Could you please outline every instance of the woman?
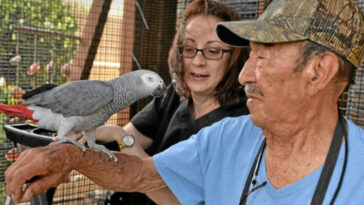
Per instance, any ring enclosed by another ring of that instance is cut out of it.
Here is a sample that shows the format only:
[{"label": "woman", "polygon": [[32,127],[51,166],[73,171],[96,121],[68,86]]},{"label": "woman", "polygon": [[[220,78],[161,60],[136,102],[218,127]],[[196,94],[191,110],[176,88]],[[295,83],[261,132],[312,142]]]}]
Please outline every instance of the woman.
[{"label": "woman", "polygon": [[[189,137],[205,127],[228,116],[237,116],[249,113],[245,103],[245,94],[238,82],[238,75],[246,58],[238,48],[232,48],[220,41],[215,32],[217,22],[239,20],[238,15],[225,5],[217,1],[195,0],[185,8],[183,19],[175,36],[173,44],[170,50],[168,60],[173,84],[169,85],[165,97],[156,98],[141,111],[132,118],[130,122],[123,127],[113,126],[103,126],[98,128],[96,134],[98,141],[116,141],[121,144],[121,139],[126,133],[134,135],[136,142],[136,146],[129,150],[122,150],[128,153],[132,153],[142,156],[147,155],[138,149],[139,144],[150,155],[160,152],[174,144]],[[140,201],[133,199],[135,204],[145,204]],[[129,201],[124,204],[134,204]]]}]

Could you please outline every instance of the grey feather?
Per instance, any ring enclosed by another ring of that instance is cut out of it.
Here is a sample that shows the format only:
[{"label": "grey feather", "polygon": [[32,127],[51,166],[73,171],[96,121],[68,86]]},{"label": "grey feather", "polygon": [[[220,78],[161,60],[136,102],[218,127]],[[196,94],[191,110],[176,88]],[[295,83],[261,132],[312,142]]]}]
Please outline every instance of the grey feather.
[{"label": "grey feather", "polygon": [[49,129],[53,129],[57,131],[57,138],[59,138],[59,142],[70,142],[80,147],[83,146],[64,135],[70,131],[87,133],[87,141],[90,148],[100,150],[106,153],[116,161],[115,156],[103,146],[95,144],[94,132],[97,127],[104,124],[112,115],[129,106],[138,100],[146,97],[150,95],[155,96],[159,96],[164,94],[166,87],[160,76],[154,72],[146,70],[140,70],[127,73],[110,81],[106,81],[87,80],[70,82],[44,91],[29,97],[22,103],[27,105],[31,104],[34,111],[33,118],[38,121],[38,126]]},{"label": "grey feather", "polygon": [[77,81],[58,86],[50,90],[36,95],[24,101],[23,104],[36,104],[36,105],[51,109],[53,112],[62,114],[66,117],[75,116],[84,116],[94,112],[104,106],[112,100],[114,95],[112,85],[108,82],[99,81],[91,80],[80,80],[82,81]]}]

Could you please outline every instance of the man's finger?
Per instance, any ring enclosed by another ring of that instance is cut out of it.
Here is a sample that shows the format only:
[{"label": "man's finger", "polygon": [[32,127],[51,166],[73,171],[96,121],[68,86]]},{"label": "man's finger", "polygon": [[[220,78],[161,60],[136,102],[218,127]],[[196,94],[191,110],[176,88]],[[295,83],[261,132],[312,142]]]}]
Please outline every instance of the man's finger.
[{"label": "man's finger", "polygon": [[34,194],[38,194],[46,192],[49,188],[50,187],[56,187],[60,182],[60,178],[57,176],[59,175],[48,175],[44,177],[41,177],[37,180],[27,185],[27,186],[24,191],[21,201],[29,201]]},{"label": "man's finger", "polygon": [[[31,153],[33,152],[37,152],[37,150],[33,151],[34,150],[25,151],[20,157],[13,165],[9,167],[5,174],[7,185],[7,193],[12,197],[14,201],[19,202],[23,195],[23,191],[22,189],[27,180],[29,180],[36,176],[46,175],[48,170],[44,161],[45,161],[40,153],[37,158],[31,157],[33,158],[27,156],[32,156]],[[35,163],[43,166],[33,166],[34,162]],[[34,193],[37,194],[39,193]]]}]

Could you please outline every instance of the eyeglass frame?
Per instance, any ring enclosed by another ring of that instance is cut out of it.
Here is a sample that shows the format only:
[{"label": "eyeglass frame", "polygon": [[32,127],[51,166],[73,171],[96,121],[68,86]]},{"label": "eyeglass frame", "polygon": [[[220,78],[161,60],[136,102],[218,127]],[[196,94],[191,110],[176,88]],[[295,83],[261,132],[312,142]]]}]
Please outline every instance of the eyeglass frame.
[{"label": "eyeglass frame", "polygon": [[[203,57],[208,60],[219,60],[223,58],[225,52],[226,53],[232,53],[233,50],[231,49],[227,49],[215,47],[209,47],[201,48],[197,48],[193,46],[187,46],[188,47],[193,48],[195,51],[194,55],[189,57],[183,56],[183,48],[186,47],[186,45],[178,45],[177,47],[178,49],[178,53],[182,56],[180,57],[187,58],[193,58],[198,54],[196,53],[201,52]],[[204,50],[210,48],[220,49],[222,52],[220,57],[215,59],[207,58],[205,55]]]}]

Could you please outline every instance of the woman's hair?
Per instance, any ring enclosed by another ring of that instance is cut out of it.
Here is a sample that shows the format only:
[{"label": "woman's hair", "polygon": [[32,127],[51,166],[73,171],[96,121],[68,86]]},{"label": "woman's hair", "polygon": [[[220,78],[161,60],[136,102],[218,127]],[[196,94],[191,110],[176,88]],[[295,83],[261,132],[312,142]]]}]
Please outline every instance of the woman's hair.
[{"label": "woman's hair", "polygon": [[[169,68],[172,79],[176,84],[177,91],[181,97],[181,100],[188,99],[191,97],[190,90],[184,80],[184,70],[183,59],[176,46],[182,45],[186,24],[189,19],[198,15],[214,16],[222,21],[234,21],[239,20],[238,14],[232,9],[220,2],[213,0],[195,0],[187,6],[184,12],[182,22],[180,22],[179,29],[176,34],[169,53],[169,58],[168,60]],[[222,107],[229,107],[233,105],[241,105],[245,100],[245,94],[241,86],[238,82],[238,75],[247,58],[248,51],[242,52],[244,49],[234,47],[230,56],[226,70],[226,71],[222,79],[217,86],[215,90],[216,91],[215,96]]]}]

